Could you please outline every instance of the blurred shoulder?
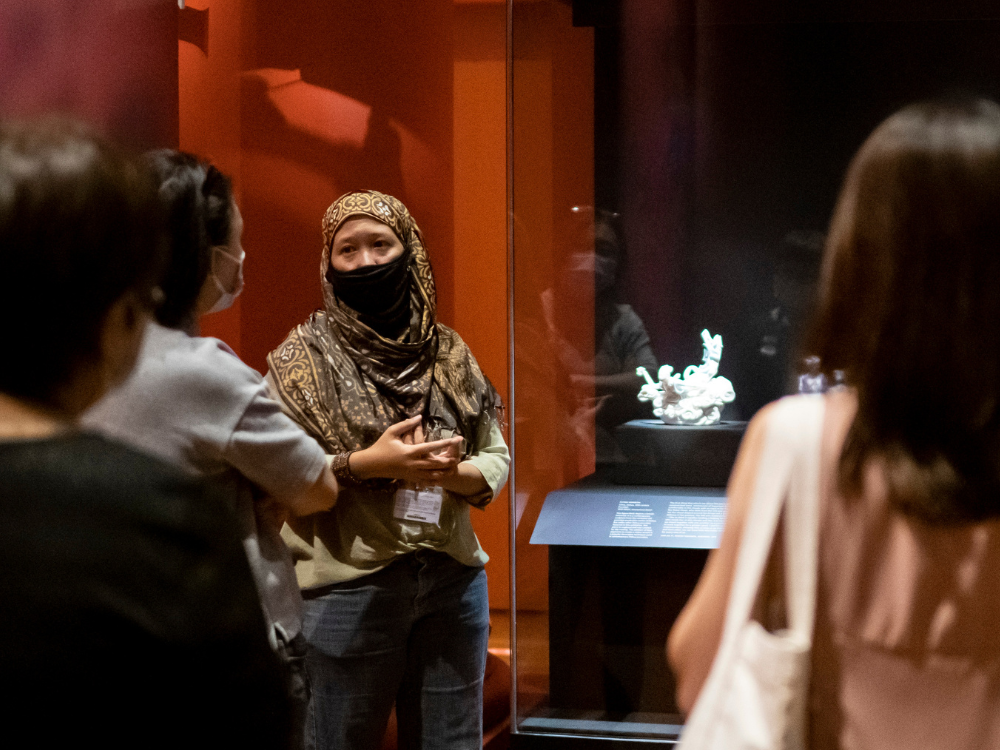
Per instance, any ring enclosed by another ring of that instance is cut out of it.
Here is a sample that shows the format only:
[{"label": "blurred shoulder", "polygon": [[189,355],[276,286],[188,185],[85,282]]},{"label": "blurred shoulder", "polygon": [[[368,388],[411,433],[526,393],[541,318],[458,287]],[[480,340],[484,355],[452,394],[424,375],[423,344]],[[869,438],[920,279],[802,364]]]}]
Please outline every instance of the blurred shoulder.
[{"label": "blurred shoulder", "polygon": [[147,341],[136,369],[120,393],[111,393],[107,400],[120,406],[151,401],[155,397],[157,404],[165,401],[175,404],[179,413],[220,415],[230,411],[238,412],[265,388],[262,375],[242,361],[226,343],[216,338],[191,336],[183,331],[165,328],[154,324],[147,333]]},{"label": "blurred shoulder", "polygon": [[80,432],[18,446],[7,445],[0,453],[0,461],[9,480],[21,485],[22,490],[37,493],[49,502],[71,505],[77,502],[85,510],[116,515],[120,518],[127,516],[142,517],[152,522],[196,528],[230,521],[224,502],[211,483],[182,471],[160,459],[117,441],[95,433]]},{"label": "blurred shoulder", "polygon": [[753,434],[757,436],[776,425],[783,427],[795,428],[796,420],[792,418],[819,413],[825,421],[833,409],[840,411],[843,405],[841,394],[835,393],[827,394],[789,395],[768,403],[756,412],[748,423],[747,434]]},{"label": "blurred shoulder", "polygon": [[198,373],[206,379],[242,380],[259,382],[262,376],[255,370],[244,363],[228,344],[219,339],[211,337],[191,336],[181,331],[162,329],[155,332],[156,342],[160,344],[163,358],[170,366],[168,371]]}]

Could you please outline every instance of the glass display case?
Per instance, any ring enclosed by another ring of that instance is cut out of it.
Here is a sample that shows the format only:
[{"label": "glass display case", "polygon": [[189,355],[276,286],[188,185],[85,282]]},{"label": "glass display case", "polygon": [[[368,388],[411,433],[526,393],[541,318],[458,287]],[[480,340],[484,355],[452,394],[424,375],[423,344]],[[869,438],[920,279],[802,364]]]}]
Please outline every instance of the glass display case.
[{"label": "glass display case", "polygon": [[[670,626],[688,597],[725,520],[725,483],[746,421],[765,403],[797,389],[804,361],[797,345],[814,297],[827,223],[849,159],[875,125],[901,106],[920,99],[976,95],[1000,99],[1000,11],[983,0],[816,0],[513,0],[508,3],[509,157],[514,466],[511,474],[513,733],[514,746],[675,742],[683,724],[663,648]],[[736,391],[712,431],[668,430],[636,396],[645,381],[635,370],[670,364],[677,372],[704,359],[703,328],[724,340],[718,371]]]}]

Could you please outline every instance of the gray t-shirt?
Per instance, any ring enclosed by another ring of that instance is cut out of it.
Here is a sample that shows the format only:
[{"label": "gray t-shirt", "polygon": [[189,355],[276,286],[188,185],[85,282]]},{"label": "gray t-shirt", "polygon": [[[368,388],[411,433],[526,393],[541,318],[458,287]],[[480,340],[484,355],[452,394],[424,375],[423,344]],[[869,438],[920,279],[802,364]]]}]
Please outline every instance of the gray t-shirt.
[{"label": "gray t-shirt", "polygon": [[215,478],[231,498],[268,622],[273,626],[268,636],[290,638],[300,631],[302,604],[289,551],[272,525],[258,522],[253,498],[269,494],[285,496],[299,495],[317,481],[326,461],[322,448],[290,420],[269,396],[262,376],[244,363],[223,342],[212,338],[195,337],[151,322],[135,370],[122,385],[108,394],[82,417],[83,426],[119,440],[165,460],[193,474]]}]

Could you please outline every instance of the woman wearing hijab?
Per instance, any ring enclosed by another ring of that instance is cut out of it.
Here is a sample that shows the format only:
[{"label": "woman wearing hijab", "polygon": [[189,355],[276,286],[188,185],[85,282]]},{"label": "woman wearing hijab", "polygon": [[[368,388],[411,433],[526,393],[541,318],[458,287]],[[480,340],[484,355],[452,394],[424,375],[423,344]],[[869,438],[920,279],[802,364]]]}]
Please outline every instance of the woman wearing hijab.
[{"label": "woman wearing hijab", "polygon": [[269,379],[288,413],[330,453],[342,493],[337,505],[327,512],[290,520],[283,533],[296,558],[296,571],[307,602],[304,631],[311,647],[306,658],[313,692],[312,721],[318,748],[378,748],[395,701],[400,747],[472,748],[482,746],[482,687],[489,623],[484,553],[471,527],[469,507],[484,507],[505,484],[510,456],[501,433],[502,406],[498,395],[457,333],[436,321],[436,290],[421,232],[403,204],[391,196],[371,191],[344,195],[329,207],[323,219],[324,244],[320,266],[325,309],[316,312],[269,355]]}]

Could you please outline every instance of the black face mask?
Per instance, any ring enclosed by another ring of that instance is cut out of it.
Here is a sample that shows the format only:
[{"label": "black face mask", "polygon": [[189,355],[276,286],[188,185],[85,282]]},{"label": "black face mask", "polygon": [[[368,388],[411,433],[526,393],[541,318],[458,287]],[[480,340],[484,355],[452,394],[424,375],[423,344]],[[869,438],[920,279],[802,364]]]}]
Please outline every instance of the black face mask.
[{"label": "black face mask", "polygon": [[387,263],[366,266],[346,272],[336,271],[332,265],[328,268],[327,277],[337,298],[359,313],[365,323],[382,335],[394,334],[401,330],[409,320],[410,306],[410,276],[409,271],[411,252],[408,247],[400,257]]}]

